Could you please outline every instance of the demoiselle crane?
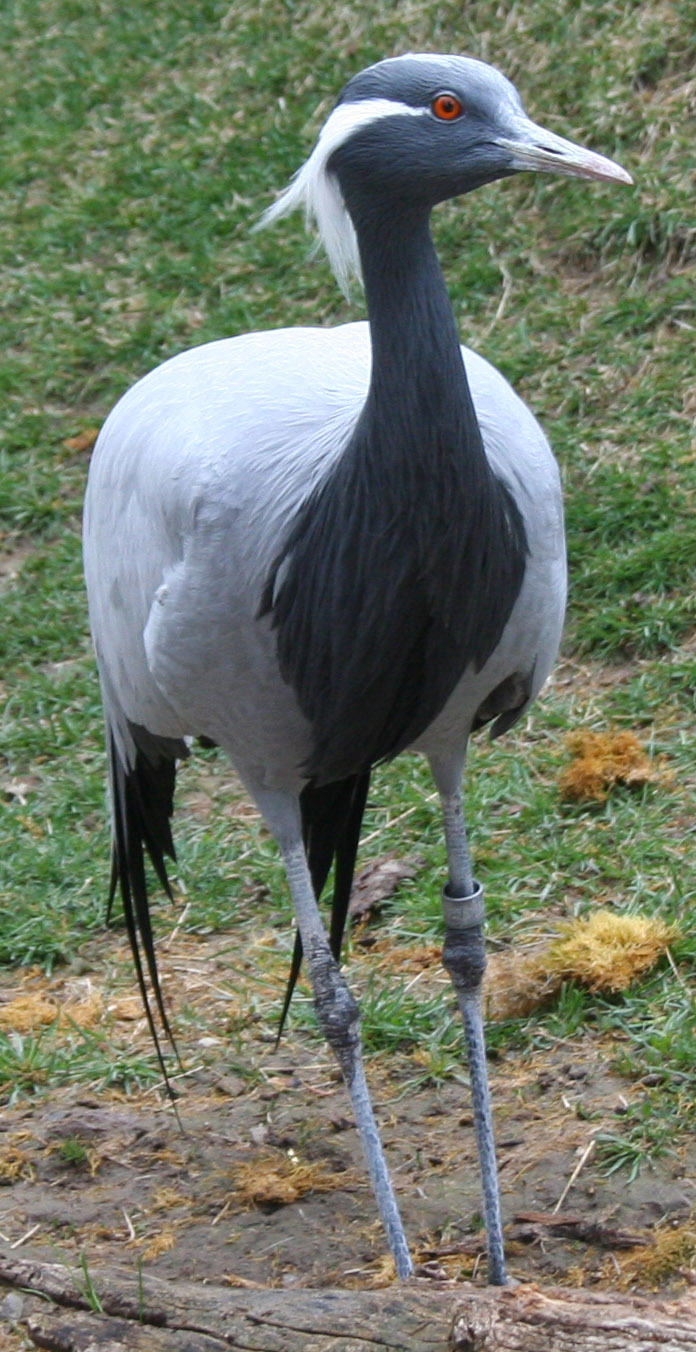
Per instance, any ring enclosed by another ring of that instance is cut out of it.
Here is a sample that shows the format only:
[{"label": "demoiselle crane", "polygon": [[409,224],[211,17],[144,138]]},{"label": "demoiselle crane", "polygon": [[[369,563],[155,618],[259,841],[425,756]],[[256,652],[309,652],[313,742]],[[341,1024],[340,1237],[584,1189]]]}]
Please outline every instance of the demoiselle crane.
[{"label": "demoiselle crane", "polygon": [[[127,392],[107,419],[94,451],[86,499],[84,549],[91,622],[106,715],[113,825],[112,895],[118,883],[141,988],[147,1004],[147,981],[167,1030],[149,918],[145,857],[169,892],[164,856],[174,857],[170,826],[176,764],[199,734],[223,747],[278,842],[285,866],[320,1025],[341,1065],[398,1276],[408,1277],[412,1264],[372,1109],[362,1061],[358,1009],[337,964],[370,770],[408,747],[426,755],[441,798],[448,866],[444,891],[445,959],[464,1019],[481,1168],[491,1283],[506,1281],[479,991],[484,964],[483,891],[472,875],[460,792],[471,730],[490,722],[494,736],[508,729],[529,706],[552,668],[562,628],[566,587],[562,501],[556,464],[541,428],[498,371],[461,344],[428,227],[434,205],[525,169],[629,184],[623,168],[532,123],[514,87],[498,71],[472,58],[409,54],[380,62],[349,80],[304,166],[266,216],[270,222],[300,206],[316,227],[340,283],[361,273],[370,322],[254,333],[202,345],[166,361]],[[336,864],[331,937],[325,932],[316,901],[332,865]]]}]

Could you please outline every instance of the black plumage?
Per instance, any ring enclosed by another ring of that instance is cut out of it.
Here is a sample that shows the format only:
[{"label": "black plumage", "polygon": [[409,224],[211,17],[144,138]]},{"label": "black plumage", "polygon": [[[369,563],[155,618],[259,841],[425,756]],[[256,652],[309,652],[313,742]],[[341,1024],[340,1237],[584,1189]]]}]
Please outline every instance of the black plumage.
[{"label": "black plumage", "polygon": [[[336,465],[313,493],[290,528],[265,589],[260,613],[272,616],[281,673],[294,690],[312,729],[312,748],[304,769],[317,784],[331,783],[395,755],[418,738],[440,712],[468,666],[479,671],[498,644],[522,585],[527,547],[523,519],[508,489],[493,473],[485,454],[445,288],[424,217],[405,232],[399,250],[375,249],[363,265],[371,314],[376,373],[355,431]],[[370,239],[380,228],[372,219]]]}]

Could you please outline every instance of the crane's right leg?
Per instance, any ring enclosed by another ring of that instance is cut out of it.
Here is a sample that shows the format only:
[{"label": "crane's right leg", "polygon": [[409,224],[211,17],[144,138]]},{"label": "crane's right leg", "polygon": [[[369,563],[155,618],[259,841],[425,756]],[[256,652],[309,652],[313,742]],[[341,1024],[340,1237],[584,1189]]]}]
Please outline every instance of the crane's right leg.
[{"label": "crane's right leg", "polygon": [[482,1187],[488,1251],[488,1277],[491,1285],[505,1285],[507,1281],[498,1177],[486,1059],[485,1035],[482,1012],[481,986],[486,960],[483,926],[485,910],[483,889],[473,876],[462,804],[461,783],[461,766],[454,761],[444,764],[433,759],[431,766],[441,797],[448,861],[448,881],[443,891],[443,910],[446,930],[443,961],[452,981],[464,1026]]},{"label": "crane's right leg", "polygon": [[363,1148],[373,1189],[399,1279],[412,1276],[413,1266],[371,1102],[362,1056],[359,1009],[333,957],[314,894],[302,839],[299,806],[293,813],[287,795],[266,792],[257,795],[257,801],[277,839],[283,855],[305,959],[313,989],[315,1006],[320,1027],[336,1056],[351,1098],[356,1124]]}]

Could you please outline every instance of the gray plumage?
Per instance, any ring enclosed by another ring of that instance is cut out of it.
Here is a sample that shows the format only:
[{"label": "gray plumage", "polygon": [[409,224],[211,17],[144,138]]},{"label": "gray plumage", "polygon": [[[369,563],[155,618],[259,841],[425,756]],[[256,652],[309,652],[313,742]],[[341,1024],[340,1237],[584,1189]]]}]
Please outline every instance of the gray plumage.
[{"label": "gray plumage", "polygon": [[[111,755],[115,867],[137,962],[142,949],[161,1006],[148,913],[143,854],[149,854],[164,885],[176,759],[188,753],[185,739],[201,734],[224,747],[282,849],[320,1019],[342,1066],[399,1276],[412,1268],[369,1102],[360,1056],[357,1010],[336,965],[370,768],[409,745],[428,756],[442,800],[449,869],[446,890],[447,954],[467,1029],[482,1161],[492,1280],[505,1280],[478,995],[480,961],[451,935],[480,932],[479,889],[471,876],[459,790],[469,734],[486,721],[501,733],[526,710],[551,670],[562,629],[566,584],[562,501],[557,467],[540,426],[497,370],[460,344],[427,225],[434,204],[524,168],[630,182],[623,169],[530,123],[513,88],[497,71],[464,57],[406,56],[377,64],[348,83],[308,162],[267,216],[272,220],[299,205],[316,225],[342,285],[357,271],[364,280],[370,321],[332,329],[282,329],[222,340],[175,356],[133,386],[108,417],[94,452],[85,507],[85,568]],[[333,857],[338,862],[331,958],[315,901]]]}]

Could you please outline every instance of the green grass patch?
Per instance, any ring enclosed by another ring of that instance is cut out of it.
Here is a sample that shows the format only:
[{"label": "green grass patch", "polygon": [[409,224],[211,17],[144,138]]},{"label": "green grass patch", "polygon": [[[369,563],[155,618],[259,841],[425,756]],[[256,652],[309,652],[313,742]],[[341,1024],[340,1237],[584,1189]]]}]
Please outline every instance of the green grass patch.
[{"label": "green grass patch", "polygon": [[106,1033],[77,1029],[68,1037],[58,1036],[50,1025],[34,1035],[0,1034],[0,1090],[4,1102],[9,1105],[19,1098],[66,1084],[87,1084],[95,1091],[117,1088],[126,1092],[161,1082],[161,1071],[154,1054],[139,1054],[114,1046],[113,1039]]},{"label": "green grass patch", "polygon": [[[108,865],[101,717],[81,578],[79,521],[88,457],[65,443],[100,422],[127,385],[162,359],[195,343],[270,325],[339,322],[363,313],[340,296],[322,258],[313,259],[299,219],[256,235],[249,228],[311,149],[312,138],[344,79],[371,61],[402,50],[462,50],[495,62],[516,80],[533,117],[624,162],[637,179],[635,192],[522,176],[439,210],[434,228],[463,338],[491,358],[520,389],[549,431],[565,477],[571,580],[565,672],[524,726],[493,747],[480,738],[471,756],[468,807],[477,872],[487,886],[492,943],[522,940],[537,927],[599,904],[654,912],[683,927],[675,965],[620,999],[604,1001],[568,986],[550,1012],[491,1030],[492,1050],[510,1054],[590,1026],[617,1036],[617,1066],[630,1080],[638,1062],[665,1087],[620,1124],[606,1160],[634,1169],[636,1156],[659,1147],[664,1102],[688,1124],[694,1065],[688,994],[696,947],[689,931],[694,894],[688,842],[696,804],[692,734],[696,700],[693,337],[696,320],[696,233],[693,226],[693,13],[684,0],[673,5],[536,0],[524,5],[430,3],[335,8],[328,0],[267,0],[230,9],[228,0],[157,0],[148,6],[104,0],[45,0],[39,26],[29,0],[14,0],[0,13],[0,45],[8,56],[0,177],[3,344],[0,373],[4,415],[0,439],[0,961],[51,967],[76,956],[87,934],[103,924]],[[242,948],[260,924],[289,929],[289,905],[275,848],[258,822],[236,813],[237,795],[220,756],[205,754],[181,772],[177,886],[191,899],[185,925],[200,935],[233,929]],[[364,858],[391,849],[423,855],[423,870],[385,905],[378,923],[396,945],[439,938],[443,837],[431,783],[418,759],[406,756],[377,774],[366,817]],[[558,793],[567,729],[629,727],[673,770],[670,783],[613,792],[604,804],[566,804]],[[0,1080],[27,1094],[70,1079],[130,1085],[158,1076],[156,1063],[114,1059],[92,1034],[54,1043],[50,1032],[4,1043]],[[370,983],[365,997],[368,1049],[386,1054],[429,1038],[432,1077],[455,1073],[458,1037],[450,1005],[424,998],[406,982],[385,991]],[[177,917],[158,904],[156,921],[165,931]]]}]

